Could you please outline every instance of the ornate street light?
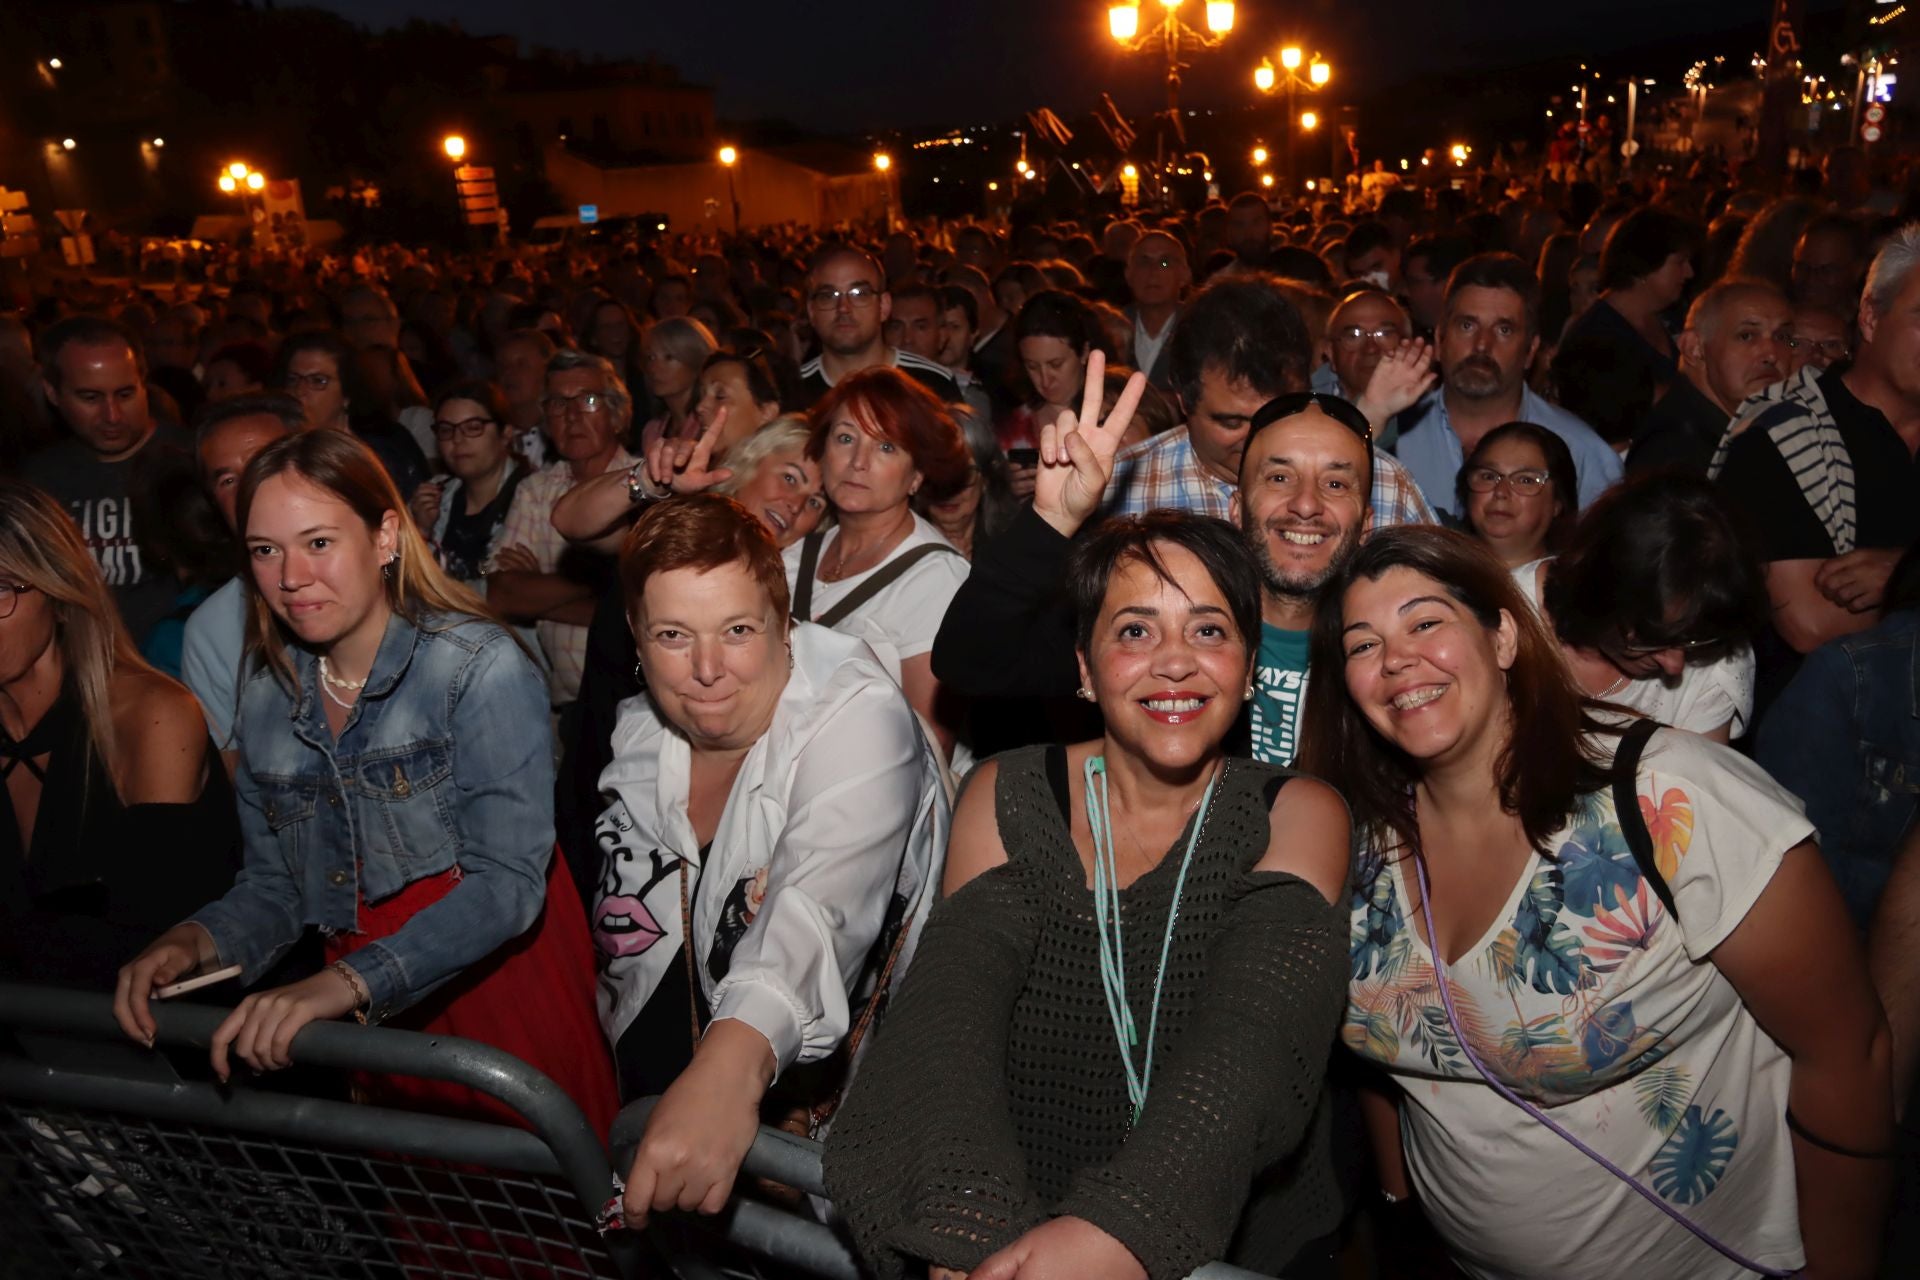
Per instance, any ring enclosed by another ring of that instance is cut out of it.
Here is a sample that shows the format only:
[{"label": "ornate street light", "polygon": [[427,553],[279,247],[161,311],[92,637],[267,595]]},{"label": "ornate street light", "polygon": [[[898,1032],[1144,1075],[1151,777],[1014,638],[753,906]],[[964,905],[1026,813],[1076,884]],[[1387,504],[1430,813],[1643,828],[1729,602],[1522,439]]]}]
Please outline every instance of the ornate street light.
[{"label": "ornate street light", "polygon": [[1180,72],[1185,68],[1182,52],[1215,48],[1232,32],[1237,6],[1230,0],[1202,0],[1204,28],[1189,25],[1180,16],[1187,0],[1159,0],[1164,12],[1160,20],[1147,29],[1142,28],[1139,0],[1109,6],[1109,33],[1127,52],[1144,52],[1158,45],[1166,64],[1166,127],[1156,132],[1156,173],[1163,199],[1165,194],[1165,151],[1167,135],[1170,131],[1182,152],[1185,148],[1185,132],[1179,110]]}]

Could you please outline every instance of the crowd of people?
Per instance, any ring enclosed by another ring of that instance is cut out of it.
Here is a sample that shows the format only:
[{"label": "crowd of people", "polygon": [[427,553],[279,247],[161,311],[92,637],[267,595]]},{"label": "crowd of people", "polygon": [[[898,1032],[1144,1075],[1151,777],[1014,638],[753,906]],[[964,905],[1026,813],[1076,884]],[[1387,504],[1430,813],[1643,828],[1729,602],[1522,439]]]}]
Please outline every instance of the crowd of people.
[{"label": "crowd of people", "polygon": [[[576,244],[541,255],[380,246],[262,251],[193,296],[71,276],[47,281],[0,324],[0,975],[113,992],[125,1033],[151,1046],[160,987],[234,967],[207,1068],[221,1079],[293,1066],[303,1026],[342,1018],[468,1037],[508,1050],[551,1077],[604,1133],[623,1102],[659,1095],[623,1183],[622,1222],[725,1207],[761,1123],[823,1137],[831,1208],[875,1276],[1177,1278],[1216,1258],[1286,1277],[1334,1277],[1359,1247],[1383,1276],[1866,1276],[1912,1264],[1912,1241],[1883,1242],[1920,1050],[1920,230],[1840,156],[1782,196],[1717,171],[1603,190],[1575,172],[1485,192],[1362,184],[1352,201],[1280,206],[1253,192],[1195,210]],[[356,1098],[515,1123],[500,1105],[444,1083],[366,1077]]]}]

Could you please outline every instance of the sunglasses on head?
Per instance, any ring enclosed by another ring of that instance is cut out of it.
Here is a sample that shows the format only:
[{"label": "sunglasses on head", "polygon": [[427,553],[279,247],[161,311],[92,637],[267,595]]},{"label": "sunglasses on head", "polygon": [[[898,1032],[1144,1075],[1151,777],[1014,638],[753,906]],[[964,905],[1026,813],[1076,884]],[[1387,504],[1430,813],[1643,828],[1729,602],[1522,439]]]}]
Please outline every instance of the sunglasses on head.
[{"label": "sunglasses on head", "polygon": [[1303,413],[1310,408],[1317,408],[1356,434],[1365,443],[1371,445],[1372,427],[1365,415],[1349,401],[1333,395],[1308,391],[1284,394],[1268,401],[1253,415],[1250,432],[1255,433],[1274,423]]}]

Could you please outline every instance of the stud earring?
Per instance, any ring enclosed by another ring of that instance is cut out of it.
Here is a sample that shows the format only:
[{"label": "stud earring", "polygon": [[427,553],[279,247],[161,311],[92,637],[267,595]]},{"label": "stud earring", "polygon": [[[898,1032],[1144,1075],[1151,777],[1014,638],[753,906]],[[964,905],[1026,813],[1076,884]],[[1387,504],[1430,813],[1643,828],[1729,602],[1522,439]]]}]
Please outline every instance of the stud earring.
[{"label": "stud earring", "polygon": [[1083,686],[1076,689],[1076,696],[1086,701],[1091,702],[1096,701],[1095,694],[1089,689]]},{"label": "stud earring", "polygon": [[1243,694],[1243,701],[1250,702],[1253,698],[1255,694],[1255,686],[1250,682],[1246,687]]}]

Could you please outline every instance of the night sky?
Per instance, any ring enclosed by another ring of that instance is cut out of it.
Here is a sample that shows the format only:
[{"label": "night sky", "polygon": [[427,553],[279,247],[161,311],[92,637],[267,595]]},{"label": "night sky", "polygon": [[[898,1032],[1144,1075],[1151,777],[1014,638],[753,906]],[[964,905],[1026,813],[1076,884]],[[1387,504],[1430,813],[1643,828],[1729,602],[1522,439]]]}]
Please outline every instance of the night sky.
[{"label": "night sky", "polygon": [[[781,117],[818,129],[853,130],[998,121],[1043,103],[1066,115],[1090,105],[1100,88],[1110,89],[1125,110],[1147,110],[1157,103],[1160,79],[1150,57],[1123,58],[1106,34],[1106,0],[540,0],[313,0],[321,6],[377,28],[414,16],[457,20],[473,35],[507,31],[524,41],[616,57],[655,55],[717,91],[717,114],[728,120]],[[1347,96],[1367,96],[1423,72],[1506,66],[1553,57],[1598,57],[1665,37],[1751,27],[1751,38],[1739,48],[1701,50],[1743,60],[1761,45],[1771,8],[1766,0],[1294,0],[1243,0],[1235,33],[1219,51],[1199,55],[1187,78],[1187,101],[1199,106],[1250,98],[1252,67],[1286,37],[1326,53]],[[1156,0],[1146,0],[1143,23],[1160,11]],[[1187,0],[1191,20],[1201,20],[1200,0]]]}]

